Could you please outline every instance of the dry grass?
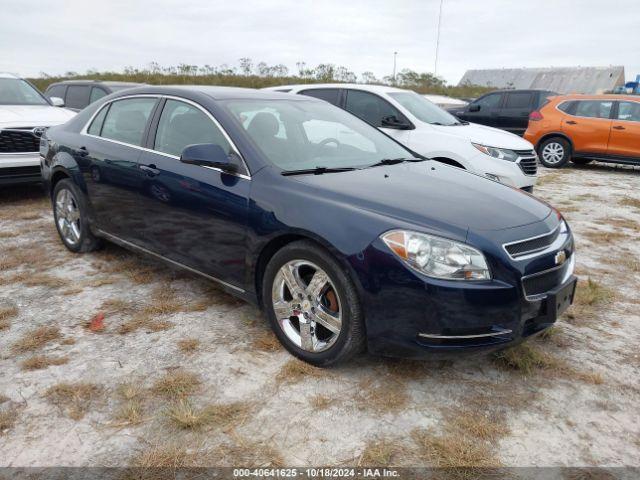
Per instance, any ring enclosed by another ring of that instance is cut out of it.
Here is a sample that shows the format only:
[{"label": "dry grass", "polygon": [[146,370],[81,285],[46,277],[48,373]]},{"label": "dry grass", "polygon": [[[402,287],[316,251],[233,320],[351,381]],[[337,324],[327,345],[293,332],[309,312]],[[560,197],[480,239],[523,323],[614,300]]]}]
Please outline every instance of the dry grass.
[{"label": "dry grass", "polygon": [[50,366],[56,366],[63,365],[68,363],[69,359],[68,357],[50,357],[42,355],[37,355],[24,360],[21,364],[21,369],[30,371],[44,369]]},{"label": "dry grass", "polygon": [[152,391],[157,395],[169,398],[178,399],[186,397],[196,392],[201,384],[199,377],[195,374],[179,370],[168,373],[158,380],[156,382],[152,388]]},{"label": "dry grass", "polygon": [[137,315],[123,324],[118,329],[118,333],[123,334],[128,334],[136,331],[140,329],[144,329],[151,332],[158,332],[171,329],[174,325],[173,323],[165,320],[159,320],[151,318],[145,315]]},{"label": "dry grass", "polygon": [[251,467],[283,467],[285,464],[280,452],[275,449],[270,442],[264,442],[254,441],[242,438],[237,435],[233,435],[234,444],[223,444],[218,446],[213,452],[216,459],[215,464],[222,466],[232,466],[245,465]]},{"label": "dry grass", "polygon": [[46,397],[55,405],[61,408],[68,414],[70,418],[77,420],[81,419],[91,407],[96,398],[100,393],[102,389],[96,384],[79,382],[80,383],[62,383],[49,388],[46,393]]},{"label": "dry grass", "polygon": [[446,418],[451,429],[466,435],[470,435],[478,439],[493,442],[506,435],[510,432],[503,415],[499,415],[494,412],[474,410],[466,408],[451,410]]},{"label": "dry grass", "polygon": [[640,199],[629,197],[624,197],[620,202],[619,201],[620,205],[627,206],[640,210]]},{"label": "dry grass", "polygon": [[256,349],[260,351],[267,352],[273,352],[282,350],[283,348],[281,344],[275,335],[272,331],[265,331],[260,333],[255,336],[251,346]]},{"label": "dry grass", "polygon": [[322,370],[309,364],[296,359],[291,359],[282,367],[276,376],[276,382],[279,384],[292,384],[297,383],[307,378],[319,377],[322,373]]},{"label": "dry grass", "polygon": [[9,238],[14,238],[20,236],[21,233],[19,231],[15,230],[13,231],[4,231],[0,232],[0,238],[6,239]]},{"label": "dry grass", "polygon": [[58,327],[54,326],[42,326],[25,334],[20,340],[13,344],[12,349],[13,352],[17,354],[35,351],[45,346],[48,343],[60,339],[61,335]]},{"label": "dry grass", "polygon": [[171,424],[181,429],[196,430],[206,427],[220,426],[224,427],[234,424],[241,423],[248,415],[250,408],[249,404],[242,402],[237,402],[225,404],[212,404],[200,409],[193,406],[189,401],[182,399],[168,409],[167,414]]},{"label": "dry grass", "polygon": [[[184,446],[174,445],[156,446],[141,453],[131,461],[131,465],[138,468],[147,469],[169,468],[171,469],[205,466],[197,460],[201,461],[206,457],[200,452],[189,452]],[[155,475],[162,472],[150,472],[150,476],[143,475],[142,478],[156,478]],[[165,478],[161,476],[158,478]]]},{"label": "dry grass", "polygon": [[614,217],[612,218],[604,218],[600,219],[598,223],[603,224],[609,225],[613,227],[630,229],[635,232],[640,232],[640,222],[632,219],[620,217]]},{"label": "dry grass", "polygon": [[385,439],[374,439],[368,441],[365,445],[356,465],[358,467],[392,467],[394,460],[399,454],[402,451],[398,441],[393,441]]},{"label": "dry grass", "polygon": [[594,230],[590,230],[580,235],[595,243],[604,244],[613,242],[618,241],[629,238],[629,235],[623,232],[619,231],[610,231]]},{"label": "dry grass", "polygon": [[594,306],[607,303],[614,299],[614,292],[610,289],[593,280],[589,277],[586,282],[582,280],[579,281],[576,289],[576,293],[574,301],[576,305],[593,307]]},{"label": "dry grass", "polygon": [[193,338],[186,338],[178,341],[178,347],[180,351],[184,354],[192,354],[196,352],[199,348],[200,344],[200,340]]},{"label": "dry grass", "polygon": [[11,320],[17,316],[19,312],[17,306],[0,306],[0,331],[5,330],[10,328],[11,324]]},{"label": "dry grass", "polygon": [[336,401],[336,399],[331,397],[327,395],[318,394],[311,397],[309,402],[311,406],[312,406],[314,410],[325,410],[332,406]]},{"label": "dry grass", "polygon": [[2,436],[4,432],[10,429],[15,425],[17,418],[17,414],[16,410],[12,408],[7,408],[9,409],[0,410],[0,436]]},{"label": "dry grass", "polygon": [[148,392],[142,388],[139,384],[133,383],[125,383],[118,386],[117,393],[120,400],[120,405],[115,414],[115,418],[119,426],[128,426],[140,424],[144,421],[143,410],[143,405],[145,400],[145,396]]},{"label": "dry grass", "polygon": [[391,381],[382,381],[370,379],[365,379],[359,383],[356,393],[354,397],[356,407],[361,410],[369,410],[381,414],[397,412],[406,408],[409,403],[410,399],[404,383]]},{"label": "dry grass", "polygon": [[494,355],[494,360],[497,365],[508,370],[515,370],[527,375],[532,373],[536,370],[549,370],[558,369],[562,363],[557,358],[535,346],[529,343],[524,343],[517,346],[501,351]]},{"label": "dry grass", "polygon": [[397,381],[407,380],[412,381],[417,381],[425,378],[428,374],[430,365],[426,362],[407,359],[402,359],[389,358],[384,359],[384,363],[390,375]]}]

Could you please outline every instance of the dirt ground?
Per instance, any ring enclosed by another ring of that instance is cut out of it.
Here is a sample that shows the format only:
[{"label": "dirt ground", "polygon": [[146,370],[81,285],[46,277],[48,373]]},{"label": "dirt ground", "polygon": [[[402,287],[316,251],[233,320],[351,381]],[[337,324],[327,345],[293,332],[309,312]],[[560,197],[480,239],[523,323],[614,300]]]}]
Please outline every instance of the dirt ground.
[{"label": "dirt ground", "polygon": [[258,311],[198,277],[161,266],[111,245],[93,254],[75,255],[66,251],[56,236],[49,205],[37,188],[4,188],[0,193],[0,466],[226,466],[386,465],[405,466],[640,466],[640,169],[596,165],[543,172],[535,194],[563,211],[576,235],[579,283],[577,302],[549,333],[504,354],[439,362],[408,362],[364,355],[340,369],[319,370],[293,360],[277,343]]}]

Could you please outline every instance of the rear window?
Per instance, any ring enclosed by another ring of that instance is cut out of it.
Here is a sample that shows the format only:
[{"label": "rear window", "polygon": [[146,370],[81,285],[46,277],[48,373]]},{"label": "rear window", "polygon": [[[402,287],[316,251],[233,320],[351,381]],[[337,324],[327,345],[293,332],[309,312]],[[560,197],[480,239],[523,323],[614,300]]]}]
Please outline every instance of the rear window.
[{"label": "rear window", "polygon": [[569,101],[565,101],[567,102],[562,102],[557,108],[561,111],[565,113],[571,113],[575,104],[575,102]]}]

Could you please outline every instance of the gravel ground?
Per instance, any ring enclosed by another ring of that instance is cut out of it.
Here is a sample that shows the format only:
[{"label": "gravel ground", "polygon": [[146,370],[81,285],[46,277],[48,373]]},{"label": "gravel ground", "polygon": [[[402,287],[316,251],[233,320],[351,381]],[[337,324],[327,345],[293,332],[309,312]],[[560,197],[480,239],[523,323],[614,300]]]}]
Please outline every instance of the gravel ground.
[{"label": "gravel ground", "polygon": [[580,278],[577,302],[549,334],[503,354],[441,362],[408,362],[363,355],[346,366],[322,371],[293,360],[275,341],[259,312],[199,278],[163,267],[111,245],[93,254],[75,255],[66,251],[56,236],[48,203],[37,189],[19,188],[0,191],[0,466],[56,466],[267,465],[524,466],[640,466],[640,313],[640,170],[595,164],[542,173],[536,194],[563,211],[575,233],[578,252],[577,273]]}]

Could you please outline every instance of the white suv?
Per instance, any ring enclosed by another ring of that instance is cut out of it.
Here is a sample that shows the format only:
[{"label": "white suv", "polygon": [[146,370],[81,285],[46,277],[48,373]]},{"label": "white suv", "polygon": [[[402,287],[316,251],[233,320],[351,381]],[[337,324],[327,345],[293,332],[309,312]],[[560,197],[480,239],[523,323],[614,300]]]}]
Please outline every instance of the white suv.
[{"label": "white suv", "polygon": [[47,100],[35,87],[25,80],[10,74],[0,73],[0,185],[34,182],[40,181],[40,162],[39,147],[40,137],[47,127],[64,123],[76,114],[71,111],[57,106],[63,106],[63,102],[59,99]]},{"label": "white suv", "polygon": [[505,184],[531,192],[537,180],[537,156],[531,143],[513,134],[493,128],[461,121],[415,92],[386,86],[351,84],[307,84],[302,85],[271,87],[267,90],[307,95],[327,101],[356,115],[385,132],[410,149],[424,156],[474,172]]}]

